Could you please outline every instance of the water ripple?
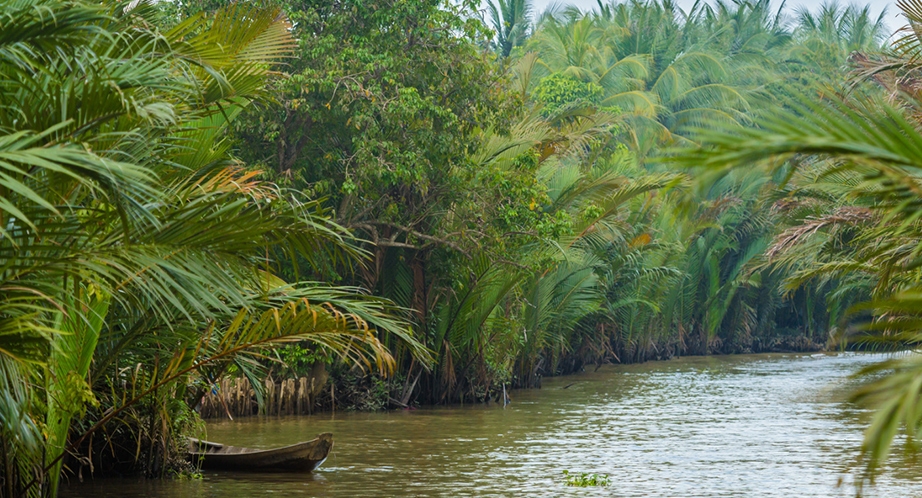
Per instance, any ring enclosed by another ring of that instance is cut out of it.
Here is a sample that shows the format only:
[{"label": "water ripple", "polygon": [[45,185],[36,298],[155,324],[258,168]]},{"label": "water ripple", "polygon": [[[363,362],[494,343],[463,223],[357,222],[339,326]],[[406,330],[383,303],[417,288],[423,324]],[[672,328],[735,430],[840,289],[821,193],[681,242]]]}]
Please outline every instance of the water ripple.
[{"label": "water ripple", "polygon": [[[853,496],[852,478],[867,413],[842,401],[849,387],[848,375],[877,358],[864,355],[764,355],[700,358],[601,369],[596,373],[546,380],[542,390],[512,392],[513,402],[508,408],[475,406],[368,414],[339,414],[308,417],[209,423],[209,439],[242,446],[267,447],[308,439],[321,432],[333,432],[337,441],[328,463],[312,475],[257,475],[210,473],[201,481],[97,481],[66,487],[64,496],[111,496],[208,497],[249,496],[270,493],[312,496],[509,496],[728,497]],[[910,464],[898,464],[865,495],[888,497],[922,496],[922,473]],[[569,488],[563,484],[562,470],[610,474],[613,486],[602,488]]]}]

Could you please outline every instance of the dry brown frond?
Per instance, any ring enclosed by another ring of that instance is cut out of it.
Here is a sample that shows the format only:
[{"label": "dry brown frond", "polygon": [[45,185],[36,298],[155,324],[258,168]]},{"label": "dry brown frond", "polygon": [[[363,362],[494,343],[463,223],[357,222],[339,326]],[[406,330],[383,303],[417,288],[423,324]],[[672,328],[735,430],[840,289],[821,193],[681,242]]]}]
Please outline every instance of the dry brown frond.
[{"label": "dry brown frond", "polygon": [[839,208],[831,214],[820,217],[807,217],[801,225],[789,228],[777,236],[766,252],[766,257],[770,260],[799,244],[805,238],[826,227],[837,225],[855,225],[867,222],[877,218],[870,209],[860,207],[848,206]]},{"label": "dry brown frond", "polygon": [[822,205],[822,202],[816,199],[810,198],[801,198],[785,197],[774,202],[769,209],[772,214],[787,213],[797,209],[814,207]]}]

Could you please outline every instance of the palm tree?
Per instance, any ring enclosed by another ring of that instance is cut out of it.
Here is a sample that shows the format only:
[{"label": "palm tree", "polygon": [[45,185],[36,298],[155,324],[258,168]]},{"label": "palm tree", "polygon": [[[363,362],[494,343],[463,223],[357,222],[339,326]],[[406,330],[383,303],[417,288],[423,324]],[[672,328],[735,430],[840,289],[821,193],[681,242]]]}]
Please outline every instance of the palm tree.
[{"label": "palm tree", "polygon": [[796,11],[796,27],[793,38],[798,42],[791,47],[791,58],[804,61],[805,65],[813,68],[820,67],[823,75],[833,75],[843,68],[851,55],[856,52],[882,52],[888,34],[885,20],[888,11],[884,9],[876,18],[870,13],[870,6],[844,5],[834,1],[823,3],[815,13],[804,7]]},{"label": "palm tree", "polygon": [[729,2],[725,0],[718,0],[714,6],[704,3],[696,22],[709,26],[706,30],[709,43],[720,46],[722,51],[730,55],[749,54],[763,57],[774,49],[783,47],[790,41],[791,35],[786,26],[785,6],[787,2],[781,2],[774,10],[769,0],[760,0],[740,2]]},{"label": "palm tree", "polygon": [[[0,421],[5,494],[48,492],[54,495],[62,459],[96,430],[143,399],[180,390],[193,373],[220,363],[243,358],[252,347],[302,339],[387,371],[394,363],[370,327],[383,327],[414,342],[400,322],[390,318],[388,303],[363,296],[359,290],[306,282],[286,283],[276,276],[280,264],[267,255],[299,255],[310,263],[325,257],[350,259],[361,256],[347,232],[328,220],[316,203],[259,180],[232,159],[223,131],[244,105],[263,94],[271,63],[292,49],[287,20],[276,10],[234,5],[211,16],[196,15],[165,31],[157,30],[158,6],[147,3],[62,3],[46,0],[24,0],[0,6],[0,72],[6,75],[0,87],[0,172],[0,262],[0,380],[4,401]],[[87,412],[92,423],[68,440],[72,419]],[[132,379],[123,378],[124,364],[140,365]],[[45,419],[46,441],[39,436],[35,421]],[[110,395],[126,384],[134,394]]]},{"label": "palm tree", "polygon": [[778,15],[772,17],[767,14],[767,2],[760,3],[758,8],[742,4],[732,11],[726,7],[719,15],[698,5],[686,15],[671,2],[630,2],[601,5],[599,13],[578,14],[545,18],[527,46],[538,54],[538,65],[543,68],[543,75],[561,73],[601,87],[606,91],[600,105],[623,112],[622,140],[643,158],[661,143],[687,140],[690,129],[721,121],[745,122],[750,105],[750,89],[757,89],[767,78],[764,61],[753,56],[753,52],[765,51],[784,41],[784,32],[778,25]]},{"label": "palm tree", "polygon": [[531,0],[496,0],[488,2],[487,6],[490,16],[490,23],[494,29],[496,38],[494,42],[496,50],[501,57],[508,57],[514,47],[523,45],[530,34],[533,10]]},{"label": "palm tree", "polygon": [[[918,296],[922,279],[916,260],[922,244],[922,228],[918,221],[920,152],[922,148],[922,134],[915,110],[920,104],[913,94],[903,94],[898,107],[868,92],[854,92],[847,96],[829,95],[818,103],[805,98],[787,102],[787,109],[775,109],[758,120],[759,128],[731,128],[703,134],[707,147],[682,154],[681,161],[716,168],[737,167],[772,158],[773,164],[794,167],[804,162],[784,163],[784,159],[807,157],[829,158],[834,161],[820,179],[836,173],[840,183],[821,189],[849,198],[848,204],[830,210],[827,214],[804,219],[802,224],[782,233],[770,251],[783,255],[786,251],[813,249],[815,264],[803,266],[799,281],[821,277],[843,278],[842,289],[869,288],[869,301],[851,310],[873,317],[868,325],[844,323],[852,334],[858,333],[858,340],[880,347],[914,347],[920,341]],[[890,360],[866,371],[886,374],[857,391],[854,399],[870,402],[878,409],[867,432],[863,448],[868,477],[872,478],[889,452],[898,429],[903,426],[912,441],[922,426],[922,418],[915,408],[922,394],[918,387],[922,372],[922,360],[914,353],[904,358]],[[918,35],[910,32],[897,46],[899,57],[871,72],[883,83],[898,81],[889,71],[899,72],[912,63],[911,53],[921,45]],[[911,23],[919,23],[922,6],[919,1],[904,1],[899,4]],[[841,241],[833,245],[826,242],[832,236]]]},{"label": "palm tree", "polygon": [[543,371],[553,373],[557,371],[559,361],[572,352],[581,330],[581,322],[600,310],[604,303],[606,289],[599,278],[606,270],[605,253],[623,248],[627,241],[625,236],[632,231],[622,219],[633,201],[652,191],[659,190],[680,180],[673,174],[641,174],[631,178],[623,174],[621,160],[598,161],[590,170],[571,158],[547,161],[538,174],[548,186],[549,204],[545,209],[556,216],[571,220],[568,230],[557,238],[533,245],[531,258],[545,262],[545,266],[537,271],[523,283],[524,307],[522,313],[526,335],[516,374],[523,380],[533,379],[538,374],[539,360],[544,359]]}]

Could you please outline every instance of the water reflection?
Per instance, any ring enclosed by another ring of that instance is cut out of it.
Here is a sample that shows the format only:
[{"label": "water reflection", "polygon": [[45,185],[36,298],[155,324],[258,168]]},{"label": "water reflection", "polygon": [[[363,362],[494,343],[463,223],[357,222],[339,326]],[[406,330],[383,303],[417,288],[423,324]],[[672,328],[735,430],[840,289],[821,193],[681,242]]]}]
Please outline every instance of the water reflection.
[{"label": "water reflection", "polygon": [[[66,487],[67,496],[236,497],[273,494],[320,496],[638,496],[854,496],[848,484],[867,415],[842,401],[848,388],[847,375],[876,359],[865,355],[766,355],[696,358],[629,366],[605,367],[596,372],[545,381],[543,390],[512,392],[513,403],[506,408],[473,406],[368,414],[341,414],[297,418],[227,421],[209,424],[209,439],[242,446],[269,447],[313,438],[319,432],[333,432],[336,443],[330,458],[316,473],[305,475],[253,475],[208,472],[201,481],[100,480]],[[871,496],[922,496],[922,472],[909,462],[902,462],[867,494]],[[564,470],[611,474],[611,488],[567,488],[560,473]]]}]

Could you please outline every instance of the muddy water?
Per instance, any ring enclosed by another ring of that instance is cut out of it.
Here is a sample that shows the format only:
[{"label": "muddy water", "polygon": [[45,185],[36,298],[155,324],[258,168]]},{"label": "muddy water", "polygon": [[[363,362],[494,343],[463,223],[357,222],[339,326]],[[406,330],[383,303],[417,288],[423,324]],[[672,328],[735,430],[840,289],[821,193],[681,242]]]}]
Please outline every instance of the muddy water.
[{"label": "muddy water", "polygon": [[[844,355],[768,355],[692,358],[630,366],[604,367],[593,373],[546,380],[542,390],[515,391],[510,406],[471,406],[369,414],[339,413],[309,417],[215,422],[208,425],[208,439],[241,446],[270,447],[308,439],[321,432],[334,432],[335,446],[330,458],[317,472],[307,475],[256,475],[208,472],[200,481],[101,480],[66,486],[64,496],[244,497],[249,496],[621,496],[625,497],[744,496],[854,496],[852,481],[854,462],[867,414],[841,401],[848,387],[847,375],[880,357]],[[922,496],[922,469],[899,461],[866,495],[894,497]],[[562,470],[610,474],[613,485],[603,488],[571,488],[563,485]]]}]

